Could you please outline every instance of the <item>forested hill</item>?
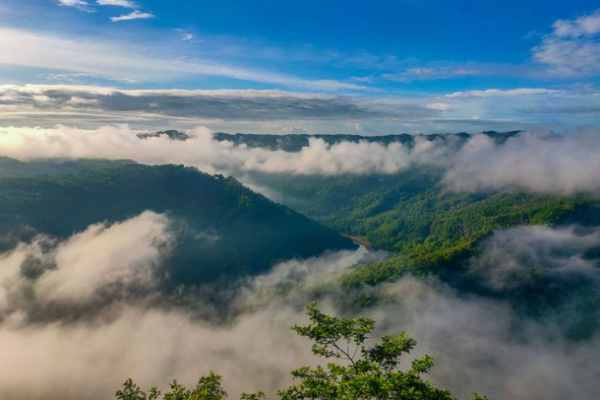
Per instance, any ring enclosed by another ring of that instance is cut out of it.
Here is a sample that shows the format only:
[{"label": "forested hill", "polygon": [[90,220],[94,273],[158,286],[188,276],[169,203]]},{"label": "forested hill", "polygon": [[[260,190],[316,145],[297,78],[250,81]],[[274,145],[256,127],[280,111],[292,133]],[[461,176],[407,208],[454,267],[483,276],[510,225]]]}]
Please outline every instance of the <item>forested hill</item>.
[{"label": "forested hill", "polygon": [[4,234],[4,247],[13,245],[16,238],[25,239],[36,233],[43,233],[65,238],[95,223],[121,221],[149,210],[170,215],[173,231],[177,237],[177,248],[171,260],[172,275],[177,282],[200,283],[211,281],[223,276],[235,276],[258,273],[267,269],[278,261],[299,257],[311,257],[328,250],[355,248],[354,244],[334,231],[318,224],[285,206],[279,205],[245,187],[236,180],[218,175],[212,176],[184,166],[167,165],[154,167],[134,164],[126,164],[110,168],[90,169],[83,168],[76,174],[65,174],[8,178],[0,178],[0,229]]},{"label": "forested hill", "polygon": [[492,232],[521,225],[578,224],[600,225],[600,198],[596,196],[570,196],[533,194],[511,190],[465,193],[449,190],[442,180],[443,171],[431,168],[419,167],[391,175],[370,175],[362,176],[350,175],[334,176],[274,174],[252,174],[251,179],[257,184],[268,188],[279,196],[280,201],[330,227],[366,239],[377,249],[383,249],[396,253],[383,267],[368,271],[378,276],[360,275],[359,281],[369,281],[394,280],[405,268],[416,267],[422,271],[438,271],[446,265],[455,263],[476,251],[478,241]]},{"label": "forested hill", "polygon": [[[470,133],[461,133],[437,134],[420,135],[400,134],[377,136],[368,136],[345,134],[319,134],[315,135],[301,134],[276,135],[262,134],[241,134],[215,133],[214,138],[219,141],[230,141],[238,145],[244,144],[250,147],[261,147],[273,150],[280,150],[294,152],[300,151],[304,147],[308,146],[310,138],[320,139],[331,145],[343,142],[349,142],[356,143],[360,142],[377,143],[384,145],[395,143],[399,143],[411,147],[418,138],[430,141],[437,140],[454,140],[457,144],[461,144],[472,136]],[[500,132],[490,131],[482,133],[493,138],[498,142],[503,142],[508,138],[519,133],[519,131],[505,132]],[[174,133],[178,131],[167,131],[169,136],[181,140],[181,133]]]},{"label": "forested hill", "polygon": [[[267,189],[274,199],[335,230],[363,238],[371,243],[375,249],[383,249],[396,254],[388,265],[393,265],[391,280],[403,267],[416,265],[427,271],[439,270],[443,265],[452,264],[476,250],[478,241],[494,231],[522,225],[553,224],[568,222],[600,224],[600,199],[596,196],[585,195],[535,194],[511,188],[481,192],[459,192],[451,190],[444,182],[444,168],[424,165],[416,165],[393,174],[342,174],[331,176],[316,174],[271,173],[249,172],[243,177],[259,187]],[[408,147],[413,146],[416,140],[440,140],[454,148],[460,148],[472,135],[468,133],[417,135],[402,134],[383,136],[337,135],[310,135],[298,134],[280,135],[215,133],[215,140],[232,142],[236,144],[293,152],[299,151],[308,145],[311,138],[321,139],[330,144],[345,142],[367,142],[383,144],[400,143]],[[519,135],[520,131],[504,132],[481,132],[499,144]],[[188,140],[188,134],[173,130],[148,135],[165,135],[174,140]]]},{"label": "forested hill", "polygon": [[[318,134],[314,135],[304,134],[287,134],[283,135],[265,134],[238,133],[234,134],[220,132],[213,135],[214,139],[218,141],[229,141],[237,145],[243,144],[253,148],[261,147],[272,150],[281,150],[291,152],[297,152],[309,145],[309,139],[319,139],[330,145],[346,142],[356,143],[360,142],[377,143],[384,145],[388,145],[392,143],[399,143],[411,147],[419,138],[430,141],[437,140],[451,140],[458,145],[462,144],[473,135],[468,133],[452,133],[420,135],[398,134],[379,136],[367,136],[348,134]],[[173,140],[184,141],[191,137],[184,132],[173,130],[137,134],[141,139],[163,135]],[[502,132],[489,131],[481,133],[493,138],[500,144],[510,137],[517,135],[520,131]]]},{"label": "forested hill", "polygon": [[116,167],[129,164],[133,164],[136,162],[129,160],[82,159],[76,160],[48,159],[49,160],[33,160],[26,162],[7,157],[0,156],[0,178],[8,178],[32,176],[45,175],[53,175],[79,173],[87,171],[93,171],[112,167]]}]

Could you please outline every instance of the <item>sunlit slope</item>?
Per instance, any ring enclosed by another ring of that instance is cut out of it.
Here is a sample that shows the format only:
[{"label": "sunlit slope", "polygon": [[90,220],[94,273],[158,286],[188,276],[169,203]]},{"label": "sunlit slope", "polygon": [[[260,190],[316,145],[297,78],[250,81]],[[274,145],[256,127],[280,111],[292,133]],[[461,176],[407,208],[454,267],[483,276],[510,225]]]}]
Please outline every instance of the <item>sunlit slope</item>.
[{"label": "sunlit slope", "polygon": [[362,276],[358,280],[377,281],[397,278],[398,268],[405,268],[407,264],[431,271],[443,265],[455,263],[458,258],[468,257],[475,250],[478,240],[496,230],[523,225],[569,223],[592,224],[600,222],[599,198],[591,196],[570,196],[530,194],[513,190],[494,191],[478,193],[462,193],[453,191],[443,183],[443,171],[425,168],[414,168],[398,174],[358,176],[348,175],[331,177],[311,175],[305,176],[255,174],[252,179],[259,184],[268,187],[276,193],[284,203],[336,230],[365,238],[376,248],[390,251],[398,255],[392,260],[393,268],[386,262],[386,271],[377,271],[382,276]]}]

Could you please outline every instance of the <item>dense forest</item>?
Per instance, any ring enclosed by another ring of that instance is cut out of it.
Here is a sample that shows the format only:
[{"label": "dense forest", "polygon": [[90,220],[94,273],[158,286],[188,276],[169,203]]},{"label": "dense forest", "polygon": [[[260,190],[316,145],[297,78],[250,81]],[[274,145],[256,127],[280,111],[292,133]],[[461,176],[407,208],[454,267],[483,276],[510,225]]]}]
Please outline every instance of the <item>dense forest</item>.
[{"label": "dense forest", "polygon": [[[347,134],[318,134],[314,135],[302,134],[281,135],[259,134],[231,134],[219,132],[214,134],[215,141],[229,141],[237,145],[243,144],[253,148],[257,147],[290,152],[296,152],[309,145],[309,139],[319,139],[330,145],[346,142],[353,143],[365,142],[386,145],[393,143],[399,143],[407,146],[412,147],[418,139],[423,139],[427,141],[442,140],[452,142],[456,145],[460,145],[473,136],[468,133],[416,135],[406,134],[399,134],[379,136],[366,136]],[[148,137],[154,135],[166,135],[175,140],[185,140],[190,137],[180,131],[170,130],[148,134],[142,134],[142,137]],[[520,131],[502,132],[489,131],[482,133],[493,138],[500,143],[511,137],[517,135]]]},{"label": "dense forest", "polygon": [[373,248],[387,250],[397,255],[373,268],[360,267],[347,281],[376,283],[382,281],[392,281],[398,278],[404,269],[422,273],[433,272],[444,266],[471,255],[476,251],[478,241],[497,230],[523,225],[581,223],[592,225],[600,223],[600,198],[591,196],[537,195],[511,190],[493,192],[463,193],[452,191],[443,184],[441,170],[419,168],[392,175],[375,175],[361,176],[349,175],[332,177],[311,175],[307,176],[274,174],[252,174],[252,181],[272,189],[284,203],[341,232],[361,237],[370,243]]},{"label": "dense forest", "polygon": [[[192,168],[170,165],[154,167],[123,163],[107,168],[108,162],[85,162],[23,164],[13,161],[16,178],[0,178],[0,228],[4,233],[2,246],[9,248],[17,242],[39,233],[65,238],[95,223],[123,221],[147,210],[168,214],[171,218],[171,229],[177,237],[176,249],[169,263],[169,272],[175,282],[193,284],[210,282],[224,276],[232,277],[255,274],[267,270],[278,261],[299,257],[303,258],[317,255],[325,251],[355,247],[352,242],[333,231],[314,222],[285,206],[279,205],[248,189],[231,177],[211,176]],[[54,175],[38,175],[39,170],[46,168]],[[69,174],[58,173],[66,170],[74,172]]]}]

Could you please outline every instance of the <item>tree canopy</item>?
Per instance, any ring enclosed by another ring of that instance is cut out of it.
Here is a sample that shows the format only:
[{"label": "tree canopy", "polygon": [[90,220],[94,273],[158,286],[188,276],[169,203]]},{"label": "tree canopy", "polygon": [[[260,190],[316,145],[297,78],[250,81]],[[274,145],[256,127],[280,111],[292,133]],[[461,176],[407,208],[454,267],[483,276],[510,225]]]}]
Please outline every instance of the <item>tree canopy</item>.
[{"label": "tree canopy", "polygon": [[[297,383],[277,393],[281,400],[456,400],[448,390],[438,388],[422,377],[434,366],[433,359],[427,355],[413,360],[405,371],[401,368],[402,358],[413,350],[417,344],[416,340],[408,336],[405,332],[395,335],[385,335],[377,342],[368,346],[376,323],[373,319],[364,317],[356,318],[341,318],[328,315],[320,311],[315,302],[306,305],[310,323],[305,326],[293,326],[292,329],[301,336],[309,339],[313,342],[312,351],[316,356],[333,360],[325,366],[303,366],[291,372]],[[229,397],[222,386],[222,377],[212,372],[207,376],[202,376],[194,388],[189,389],[175,381],[170,386],[170,391],[163,394],[162,400],[224,400]],[[116,400],[158,400],[162,393],[155,387],[145,393],[129,378],[116,393]],[[262,392],[249,394],[245,393],[241,395],[241,400],[264,400],[266,395]],[[472,400],[490,400],[485,396],[473,395]]]}]

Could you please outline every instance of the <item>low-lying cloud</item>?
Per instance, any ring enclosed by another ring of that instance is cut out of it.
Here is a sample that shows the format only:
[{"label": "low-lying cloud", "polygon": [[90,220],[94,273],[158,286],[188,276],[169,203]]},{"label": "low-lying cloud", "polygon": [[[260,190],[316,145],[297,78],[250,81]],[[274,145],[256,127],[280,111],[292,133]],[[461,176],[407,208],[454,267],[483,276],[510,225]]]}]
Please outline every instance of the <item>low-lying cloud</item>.
[{"label": "low-lying cloud", "polygon": [[166,135],[142,139],[136,136],[136,132],[125,126],[114,127],[108,126],[95,130],[86,130],[64,127],[53,129],[29,128],[0,128],[0,154],[23,160],[42,158],[88,158],[129,159],[148,164],[158,164],[173,163],[194,166],[204,171],[231,173],[238,171],[255,171],[268,173],[323,174],[329,175],[346,174],[392,173],[406,169],[413,163],[421,162],[428,163],[447,150],[439,143],[421,140],[411,149],[397,142],[387,145],[363,142],[359,143],[345,142],[328,146],[322,139],[310,139],[309,146],[296,153],[235,144],[228,141],[215,141],[208,129],[200,128],[189,132],[192,137],[185,141],[170,140]]},{"label": "low-lying cloud", "polygon": [[453,136],[431,140],[417,135],[413,144],[344,141],[330,145],[321,139],[311,138],[307,146],[296,152],[291,152],[236,144],[226,140],[216,141],[207,128],[199,128],[187,132],[190,138],[184,141],[172,140],[165,135],[143,138],[137,136],[138,132],[126,126],[106,126],[96,130],[86,130],[59,126],[53,129],[0,127],[0,155],[26,160],[54,158],[76,159],[81,158],[129,159],[146,164],[186,164],[207,172],[241,176],[249,172],[304,175],[379,174],[394,174],[413,167],[428,166],[445,170],[444,182],[453,190],[462,191],[500,190],[509,188],[538,193],[599,193],[600,187],[600,129],[591,127],[579,129],[562,134],[555,134],[549,131],[537,131],[525,132],[500,142],[487,135],[479,134],[473,135],[464,142]]},{"label": "low-lying cloud", "polygon": [[580,192],[599,193],[600,187],[600,128],[587,128],[561,135],[554,135],[547,132],[538,132],[524,133],[501,144],[496,143],[488,137],[481,135],[476,136],[466,143],[454,157],[445,179],[455,190],[497,190],[510,187],[541,193],[561,193],[570,194]]},{"label": "low-lying cloud", "polygon": [[0,257],[0,320],[24,320],[49,317],[51,313],[60,316],[74,314],[78,310],[85,310],[108,300],[112,302],[131,295],[136,291],[148,292],[158,288],[158,268],[173,246],[173,238],[168,229],[168,220],[165,216],[151,212],[146,212],[136,217],[109,227],[103,224],[94,224],[60,244],[54,239],[43,235],[35,237],[33,242],[21,245]]},{"label": "low-lying cloud", "polygon": [[544,226],[529,226],[515,228],[495,233],[491,240],[485,242],[483,255],[478,261],[474,270],[479,274],[485,276],[485,280],[492,289],[500,291],[509,290],[528,284],[541,284],[540,280],[546,277],[551,277],[557,280],[561,280],[563,285],[567,283],[563,277],[581,276],[594,280],[600,279],[600,266],[597,259],[587,254],[600,247],[600,228],[585,228],[573,226],[551,229]]},{"label": "low-lying cloud", "polygon": [[[135,291],[137,279],[114,275],[114,269],[96,259],[89,246],[102,243],[104,261],[113,258],[127,271],[134,269],[136,278],[143,270],[152,281],[157,263],[147,255],[164,253],[166,217],[148,212],[125,222],[107,227],[92,226],[62,243],[48,243],[45,250],[39,241],[21,246],[0,258],[0,285],[4,290],[1,304],[0,339],[4,349],[0,364],[0,392],[8,400],[106,398],[129,376],[145,387],[157,384],[164,388],[173,378],[192,385],[199,375],[215,370],[225,376],[225,387],[233,397],[244,391],[265,390],[272,399],[275,391],[291,383],[290,369],[315,362],[308,342],[298,337],[288,327],[305,321],[303,305],[316,296],[327,311],[336,311],[333,300],[345,295],[335,284],[335,274],[365,259],[364,248],[355,254],[345,251],[305,261],[292,260],[275,267],[273,271],[240,284],[232,300],[243,305],[252,304],[226,324],[201,317],[203,311],[124,297],[117,300],[102,298],[112,306],[75,319],[67,313],[48,321],[28,319],[25,305],[32,288],[40,300],[51,302],[56,299],[51,286],[42,291],[34,290],[49,276],[62,277],[54,282],[64,304],[76,305],[82,297],[69,289],[72,280],[96,293],[111,289],[115,281],[121,282],[121,291]],[[570,308],[571,318],[565,320],[561,308],[545,307],[543,318],[524,314],[502,298],[466,295],[435,279],[420,280],[409,277],[371,289],[388,301],[364,312],[378,319],[378,334],[405,330],[420,341],[415,357],[427,352],[438,361],[430,378],[440,385],[451,389],[460,398],[467,398],[471,391],[484,392],[499,400],[536,400],[591,399],[600,389],[597,379],[600,343],[597,329],[574,341],[565,335],[564,325],[585,317],[591,325],[599,317],[582,307]],[[568,280],[584,272],[596,292],[600,287],[599,270],[589,258],[589,251],[597,247],[598,229],[533,227],[505,230],[488,239],[472,268],[485,286],[515,292],[530,284],[531,274],[546,274]],[[26,255],[53,260],[36,275],[28,275]],[[566,296],[594,302],[587,291],[574,291]],[[84,258],[64,254],[86,254]],[[18,280],[30,283],[13,285]],[[137,232],[129,238],[133,226]],[[310,289],[325,285],[320,291]]]},{"label": "low-lying cloud", "polygon": [[[273,274],[236,285],[241,292],[232,299],[241,306],[252,303],[258,310],[240,315],[231,323],[216,323],[200,318],[207,312],[173,305],[166,294],[160,291],[160,262],[169,251],[171,244],[167,217],[150,211],[129,220],[109,226],[93,225],[61,243],[47,237],[38,237],[31,243],[25,243],[0,256],[0,341],[4,350],[0,363],[0,394],[7,399],[54,399],[109,398],[127,376],[146,386],[159,384],[163,387],[174,378],[191,385],[201,375],[213,369],[225,374],[225,381],[232,394],[264,388],[271,390],[289,381],[288,371],[311,359],[310,349],[301,339],[294,336],[289,327],[300,320],[302,309],[291,305],[279,307],[268,290],[283,285],[298,284],[352,265],[366,256],[363,249],[355,255],[349,250],[306,261],[290,261],[275,268]],[[191,291],[188,295],[208,309],[212,306],[204,294]],[[267,297],[259,303],[253,297],[261,292]],[[82,303],[96,303],[81,313]],[[35,274],[31,272],[32,264],[39,267]],[[320,270],[326,263],[330,268]]]},{"label": "low-lying cloud", "polygon": [[167,218],[149,211],[137,217],[108,228],[101,224],[91,226],[85,231],[75,235],[57,248],[54,253],[55,267],[42,275],[37,281],[36,292],[39,296],[49,301],[85,302],[97,294],[97,289],[117,284],[132,286],[148,287],[153,284],[153,273],[170,246],[173,239],[167,231]]}]

